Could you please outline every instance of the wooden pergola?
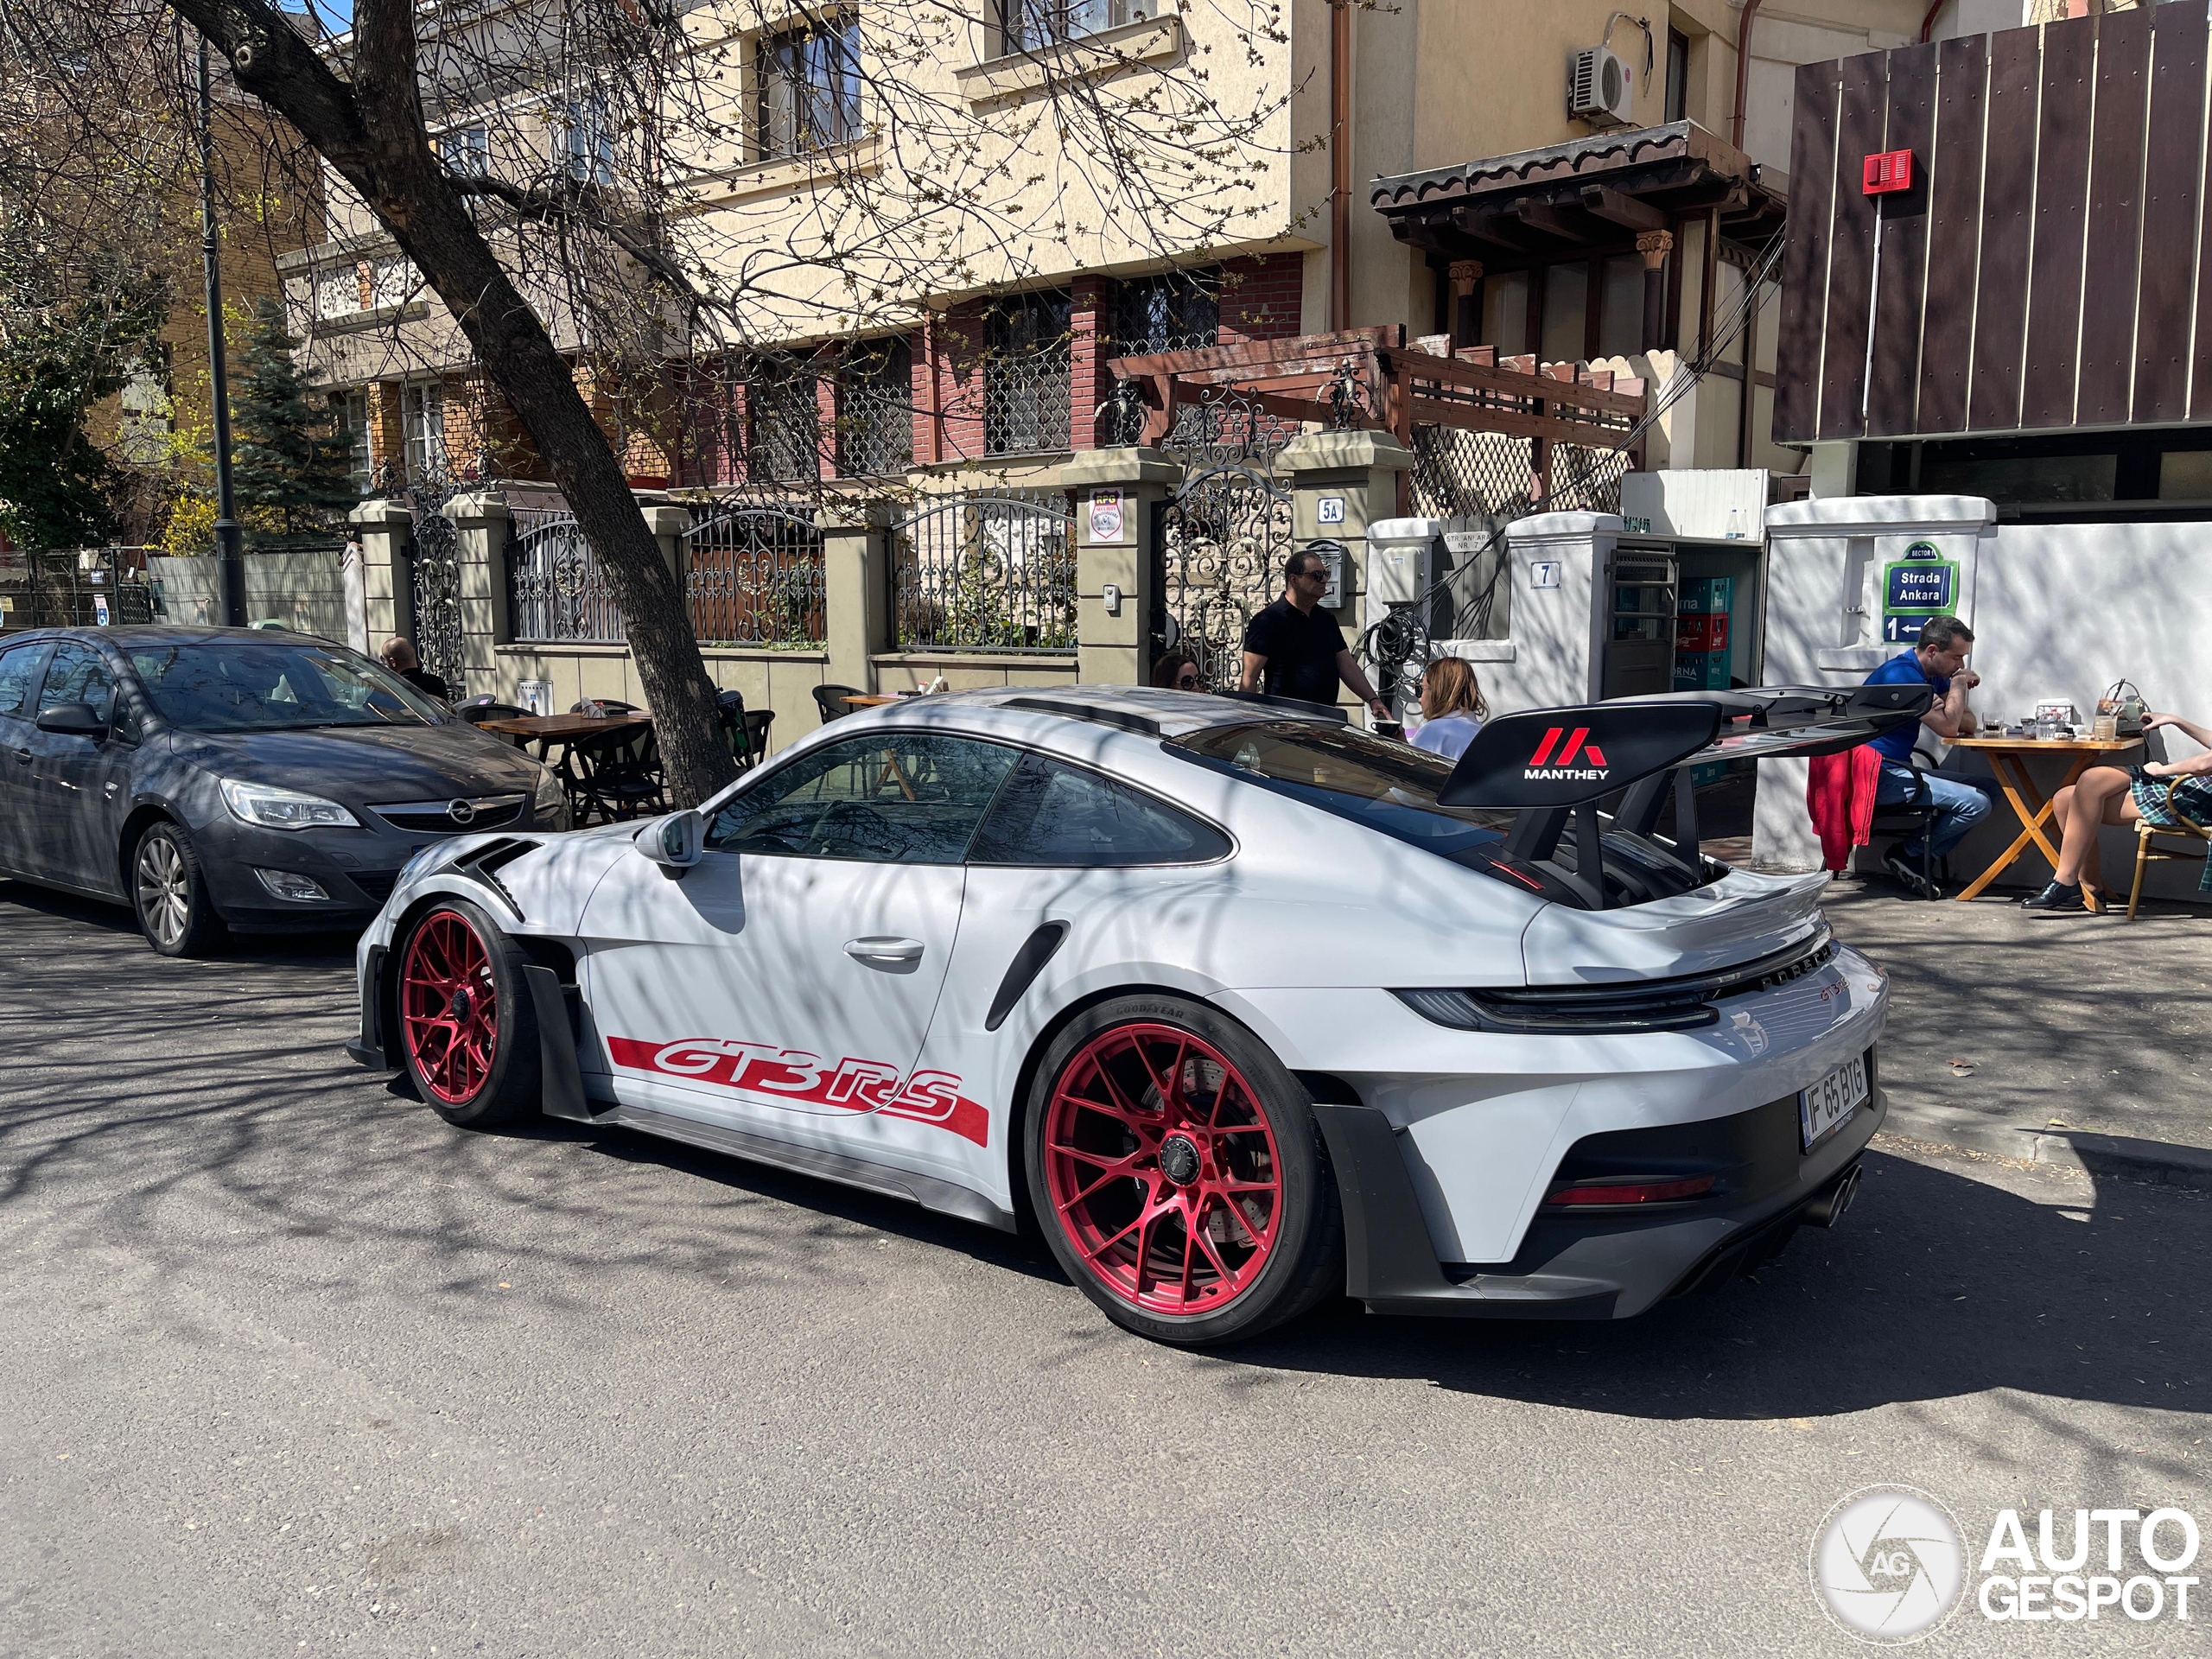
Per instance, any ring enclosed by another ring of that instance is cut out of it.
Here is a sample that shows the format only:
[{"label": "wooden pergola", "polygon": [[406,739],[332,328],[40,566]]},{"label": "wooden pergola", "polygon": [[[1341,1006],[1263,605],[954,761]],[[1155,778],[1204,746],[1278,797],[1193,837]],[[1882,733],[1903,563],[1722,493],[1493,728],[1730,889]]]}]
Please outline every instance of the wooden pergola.
[{"label": "wooden pergola", "polygon": [[[1431,425],[1531,439],[1531,468],[1537,499],[1549,495],[1552,447],[1558,443],[1610,449],[1630,436],[1649,413],[1650,399],[1645,382],[1571,362],[1541,364],[1533,355],[1497,359],[1492,346],[1452,347],[1447,335],[1408,340],[1403,324],[1115,359],[1109,365],[1117,380],[1134,384],[1146,410],[1141,443],[1155,447],[1166,439],[1181,407],[1236,400],[1287,420],[1341,429],[1385,430],[1410,448],[1416,426]],[[1641,433],[1629,443],[1632,466],[1643,465]]]}]

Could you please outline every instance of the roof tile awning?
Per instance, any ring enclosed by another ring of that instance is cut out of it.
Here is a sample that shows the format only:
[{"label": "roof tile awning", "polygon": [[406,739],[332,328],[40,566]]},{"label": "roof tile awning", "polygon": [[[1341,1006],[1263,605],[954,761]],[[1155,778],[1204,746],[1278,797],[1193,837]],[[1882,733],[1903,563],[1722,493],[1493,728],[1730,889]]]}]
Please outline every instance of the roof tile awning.
[{"label": "roof tile awning", "polygon": [[1618,130],[1443,168],[1376,178],[1370,186],[1370,205],[1387,218],[1401,241],[1454,257],[1471,258],[1500,271],[1630,251],[1639,234],[1673,228],[1680,219],[1719,210],[1724,235],[1744,241],[1762,241],[1779,231],[1786,211],[1788,180],[1693,122],[1681,121],[1657,127]]}]

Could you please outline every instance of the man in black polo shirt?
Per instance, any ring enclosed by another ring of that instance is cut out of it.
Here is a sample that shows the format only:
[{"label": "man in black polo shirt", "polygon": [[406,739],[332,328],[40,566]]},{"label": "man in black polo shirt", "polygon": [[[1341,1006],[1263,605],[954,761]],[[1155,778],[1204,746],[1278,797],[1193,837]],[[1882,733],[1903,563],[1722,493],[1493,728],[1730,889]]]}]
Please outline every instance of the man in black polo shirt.
[{"label": "man in black polo shirt", "polygon": [[1309,550],[1293,553],[1286,562],[1286,594],[1255,615],[1245,631],[1240,689],[1335,706],[1340,684],[1349,684],[1379,721],[1392,720],[1389,706],[1379,697],[1353,658],[1334,617],[1317,607],[1329,582],[1326,562]]}]

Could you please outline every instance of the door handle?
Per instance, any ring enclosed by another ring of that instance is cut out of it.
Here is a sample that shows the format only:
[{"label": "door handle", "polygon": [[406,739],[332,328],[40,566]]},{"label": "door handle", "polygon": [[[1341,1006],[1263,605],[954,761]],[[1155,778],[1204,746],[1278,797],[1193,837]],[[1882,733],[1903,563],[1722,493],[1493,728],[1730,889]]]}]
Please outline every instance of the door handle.
[{"label": "door handle", "polygon": [[918,940],[895,938],[869,937],[849,940],[842,947],[847,955],[864,962],[909,963],[919,961],[925,951],[924,944]]},{"label": "door handle", "polygon": [[32,758],[31,752],[27,748],[17,748],[12,751],[15,759],[21,764],[27,765],[30,764]]}]

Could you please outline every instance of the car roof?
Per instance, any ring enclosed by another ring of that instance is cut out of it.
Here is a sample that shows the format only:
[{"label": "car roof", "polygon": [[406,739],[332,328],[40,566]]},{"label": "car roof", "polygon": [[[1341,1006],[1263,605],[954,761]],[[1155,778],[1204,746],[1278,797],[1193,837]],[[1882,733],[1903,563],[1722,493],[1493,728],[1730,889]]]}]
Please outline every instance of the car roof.
[{"label": "car roof", "polygon": [[1047,684],[974,690],[905,699],[864,712],[881,716],[918,715],[935,718],[976,719],[994,726],[1004,723],[991,716],[1051,716],[1127,731],[1141,736],[1176,738],[1215,727],[1264,722],[1339,724],[1343,717],[1323,707],[1287,699],[1232,696],[1160,688],[1086,684],[1069,686]]},{"label": "car roof", "polygon": [[174,645],[230,640],[332,645],[328,640],[281,629],[237,628],[175,624],[150,624],[48,627],[29,630],[7,638],[6,644],[67,639],[105,639],[120,645]]}]

